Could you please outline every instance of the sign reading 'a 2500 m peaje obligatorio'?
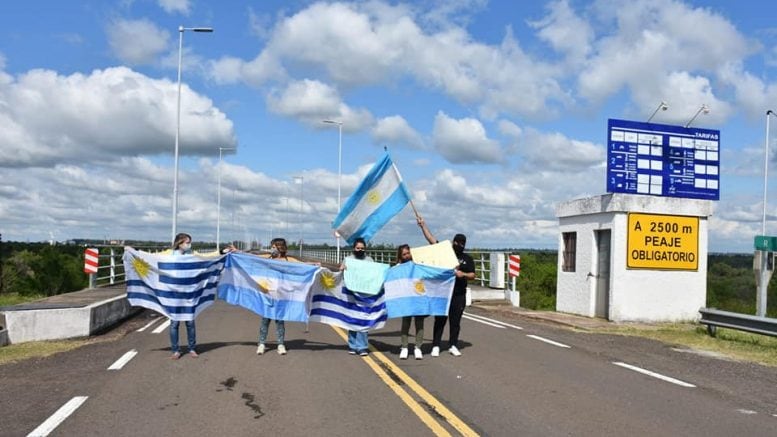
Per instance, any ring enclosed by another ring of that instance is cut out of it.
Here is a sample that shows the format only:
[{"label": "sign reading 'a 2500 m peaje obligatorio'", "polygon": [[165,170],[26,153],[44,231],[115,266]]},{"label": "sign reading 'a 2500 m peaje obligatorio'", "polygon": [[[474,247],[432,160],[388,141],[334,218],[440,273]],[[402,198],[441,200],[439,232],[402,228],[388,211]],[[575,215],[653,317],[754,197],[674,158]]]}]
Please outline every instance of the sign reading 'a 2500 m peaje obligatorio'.
[{"label": "sign reading 'a 2500 m peaje obligatorio'", "polygon": [[627,267],[633,269],[678,270],[698,270],[699,217],[634,213],[628,213],[628,222]]}]

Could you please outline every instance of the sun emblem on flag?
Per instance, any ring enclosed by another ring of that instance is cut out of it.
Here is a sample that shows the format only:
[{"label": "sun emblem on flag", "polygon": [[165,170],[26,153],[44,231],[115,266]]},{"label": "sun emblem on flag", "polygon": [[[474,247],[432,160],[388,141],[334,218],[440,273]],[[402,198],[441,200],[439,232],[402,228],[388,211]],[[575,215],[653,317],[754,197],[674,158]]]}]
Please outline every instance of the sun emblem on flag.
[{"label": "sun emblem on flag", "polygon": [[336,279],[333,273],[325,271],[320,274],[319,279],[321,287],[327,290],[330,290],[334,288],[336,284]]},{"label": "sun emblem on flag", "polygon": [[376,190],[371,190],[367,195],[366,197],[368,202],[373,205],[377,204],[381,201],[381,197],[379,192]]},{"label": "sun emblem on flag", "polygon": [[136,257],[132,259],[132,265],[134,269],[141,278],[147,278],[148,274],[151,269],[151,267],[147,262],[140,258]]},{"label": "sun emblem on flag", "polygon": [[414,290],[417,294],[422,295],[426,292],[424,283],[420,280],[419,280],[414,283]]},{"label": "sun emblem on flag", "polygon": [[266,294],[272,291],[273,286],[272,285],[270,281],[269,282],[266,278],[262,278],[256,281],[258,287],[261,292]]}]

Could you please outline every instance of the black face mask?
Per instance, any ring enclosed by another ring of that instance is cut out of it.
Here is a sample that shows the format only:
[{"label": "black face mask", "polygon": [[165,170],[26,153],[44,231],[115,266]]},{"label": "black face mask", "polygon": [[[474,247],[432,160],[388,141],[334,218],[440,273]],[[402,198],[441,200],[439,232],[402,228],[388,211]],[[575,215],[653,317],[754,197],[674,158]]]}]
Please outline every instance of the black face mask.
[{"label": "black face mask", "polygon": [[457,244],[454,244],[453,247],[454,251],[457,256],[461,256],[464,252],[464,247]]},{"label": "black face mask", "polygon": [[354,257],[358,259],[364,259],[366,255],[366,252],[363,250],[354,250],[353,253]]}]

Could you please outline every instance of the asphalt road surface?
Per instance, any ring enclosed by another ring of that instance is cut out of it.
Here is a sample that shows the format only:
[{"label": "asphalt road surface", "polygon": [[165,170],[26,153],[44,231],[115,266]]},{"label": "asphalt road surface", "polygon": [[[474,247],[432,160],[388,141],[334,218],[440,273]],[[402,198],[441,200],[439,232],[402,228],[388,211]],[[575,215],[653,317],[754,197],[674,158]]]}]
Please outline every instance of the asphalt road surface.
[{"label": "asphalt road surface", "polygon": [[[365,435],[620,436],[627,435],[654,436],[777,436],[777,369],[706,356],[650,340],[580,332],[510,315],[469,308],[462,325],[461,357],[453,357],[444,350],[438,358],[428,356],[433,319],[426,318],[425,358],[413,360],[398,360],[399,320],[390,320],[384,329],[370,333],[372,352],[368,357],[349,356],[342,331],[326,325],[286,323],[287,356],[276,354],[274,324],[270,326],[269,351],[263,356],[255,355],[259,317],[244,309],[218,302],[197,318],[198,358],[171,359],[165,319],[147,310],[84,347],[49,357],[0,366],[0,436],[48,435],[89,436],[187,435],[192,436],[317,435]],[[180,332],[184,352],[186,330],[182,324]]]}]

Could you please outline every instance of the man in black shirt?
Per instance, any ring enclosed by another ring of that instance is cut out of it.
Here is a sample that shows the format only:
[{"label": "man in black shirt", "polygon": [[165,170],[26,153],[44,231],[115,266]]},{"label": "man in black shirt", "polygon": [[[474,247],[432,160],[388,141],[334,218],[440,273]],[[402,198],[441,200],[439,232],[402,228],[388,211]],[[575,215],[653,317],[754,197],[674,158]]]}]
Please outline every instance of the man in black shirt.
[{"label": "man in black shirt", "polygon": [[[450,304],[448,316],[435,316],[433,332],[433,339],[431,357],[439,357],[441,340],[446,323],[450,318],[449,339],[449,352],[454,356],[461,356],[458,346],[458,341],[461,321],[466,303],[466,297],[467,281],[475,279],[475,267],[472,258],[464,252],[467,237],[463,234],[456,234],[453,239],[452,245],[459,262],[455,270],[456,277]],[[435,244],[439,241],[429,231],[422,217],[418,216],[417,221],[425,237],[430,244]]]}]

